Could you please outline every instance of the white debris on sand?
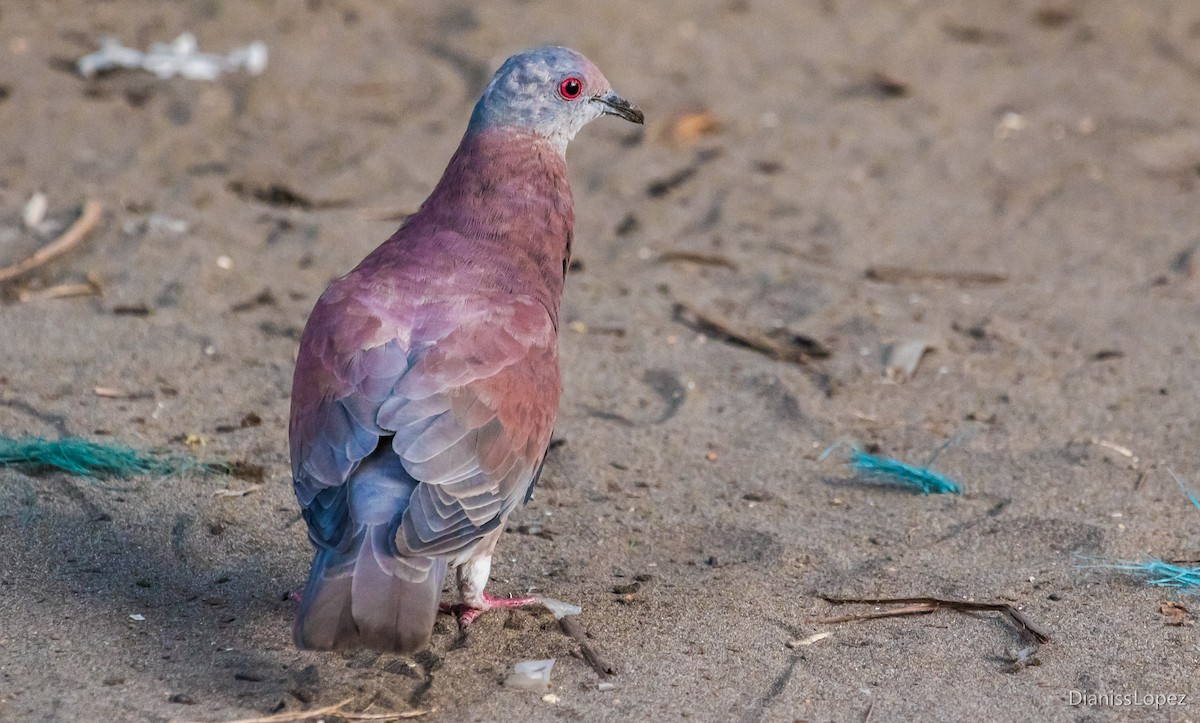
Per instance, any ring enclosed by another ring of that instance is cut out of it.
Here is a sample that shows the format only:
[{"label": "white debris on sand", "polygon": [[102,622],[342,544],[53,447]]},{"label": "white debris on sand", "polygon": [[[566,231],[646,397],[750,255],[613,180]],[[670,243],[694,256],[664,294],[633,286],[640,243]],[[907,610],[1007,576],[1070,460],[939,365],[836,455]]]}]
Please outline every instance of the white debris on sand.
[{"label": "white debris on sand", "polygon": [[167,215],[155,212],[143,219],[129,219],[123,225],[123,230],[126,235],[135,236],[151,232],[159,232],[174,235],[186,233],[190,228],[190,224],[185,220],[171,217]]},{"label": "white debris on sand", "polygon": [[78,72],[85,78],[91,78],[103,71],[121,68],[140,69],[150,72],[162,79],[178,76],[195,80],[215,80],[224,72],[234,72],[243,69],[251,75],[260,75],[265,69],[269,53],[264,42],[257,41],[224,55],[199,52],[196,38],[192,33],[184,32],[171,43],[155,43],[145,52],[123,46],[116,38],[108,37],[102,38],[100,50],[84,56],[77,61]]},{"label": "white debris on sand", "polygon": [[517,663],[514,667],[512,672],[504,682],[504,687],[520,690],[539,692],[545,692],[549,690],[551,672],[555,663],[554,659],[545,659],[541,660],[528,660]]},{"label": "white debris on sand", "polygon": [[825,639],[831,636],[832,632],[819,632],[801,639],[792,640],[786,641],[786,646],[790,649],[795,649],[799,647],[809,646],[815,643]]},{"label": "white debris on sand", "polygon": [[48,208],[48,199],[45,193],[39,191],[34,193],[25,205],[22,212],[22,221],[25,228],[31,230],[35,230],[41,226],[45,219]]},{"label": "white debris on sand", "polygon": [[891,345],[885,352],[885,376],[889,381],[898,382],[903,382],[911,379],[916,372],[918,366],[925,354],[936,347],[933,343],[924,339],[913,339],[901,341]]},{"label": "white debris on sand", "polygon": [[571,616],[579,616],[582,612],[582,608],[572,604],[546,597],[539,597],[540,603],[552,613],[556,619],[560,620],[564,617]]}]

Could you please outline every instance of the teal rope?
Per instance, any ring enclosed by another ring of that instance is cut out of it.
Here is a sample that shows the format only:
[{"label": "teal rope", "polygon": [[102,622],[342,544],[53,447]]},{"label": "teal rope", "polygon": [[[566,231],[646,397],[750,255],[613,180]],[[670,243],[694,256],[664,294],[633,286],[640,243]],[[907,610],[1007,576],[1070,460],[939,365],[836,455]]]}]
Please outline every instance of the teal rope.
[{"label": "teal rope", "polygon": [[0,467],[10,467],[31,471],[58,470],[77,476],[92,477],[126,477],[143,474],[169,474],[183,470],[193,463],[146,454],[124,445],[101,444],[74,437],[52,440],[34,437],[13,438],[0,436]]}]

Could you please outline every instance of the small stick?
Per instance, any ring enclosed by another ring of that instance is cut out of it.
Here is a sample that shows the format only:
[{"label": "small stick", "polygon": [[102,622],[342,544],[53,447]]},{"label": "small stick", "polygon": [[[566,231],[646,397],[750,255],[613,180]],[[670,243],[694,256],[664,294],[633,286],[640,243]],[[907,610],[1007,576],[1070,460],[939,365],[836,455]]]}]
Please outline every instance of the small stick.
[{"label": "small stick", "polygon": [[870,612],[818,619],[814,622],[822,624],[830,624],[860,621],[881,618],[925,614],[931,613],[937,610],[937,606],[922,604],[889,609],[872,611]]},{"label": "small stick", "polygon": [[573,615],[559,618],[559,623],[563,632],[579,644],[582,655],[597,674],[603,679],[616,674],[616,668],[604,658],[591,646],[586,637],[586,632]]},{"label": "small stick", "polygon": [[815,359],[829,356],[829,351],[818,342],[809,340],[804,344],[782,341],[768,334],[753,330],[738,329],[721,319],[704,314],[682,303],[675,303],[674,310],[676,319],[695,330],[733,344],[743,346],[767,355],[778,360],[804,364]]},{"label": "small stick", "polygon": [[102,294],[99,287],[92,282],[86,283],[56,285],[37,290],[21,289],[18,293],[18,301],[25,303],[42,300],[58,299],[85,296],[97,296]]},{"label": "small stick", "polygon": [[876,700],[873,700],[867,710],[863,719],[863,723],[870,723],[872,719],[875,706],[877,702]]},{"label": "small stick", "polygon": [[374,221],[403,221],[416,214],[416,210],[410,207],[402,208],[375,208],[361,209],[360,213],[369,220]]},{"label": "small stick", "polygon": [[657,258],[660,263],[684,262],[707,266],[714,266],[723,267],[734,271],[738,271],[738,265],[726,257],[714,254],[682,250],[662,252]]},{"label": "small stick", "polygon": [[1009,278],[1008,274],[995,272],[953,271],[941,271],[889,266],[873,266],[866,269],[865,276],[869,279],[885,283],[895,283],[929,281],[940,281],[963,285],[978,285],[997,284],[1007,282]]},{"label": "small stick", "polygon": [[832,604],[880,604],[925,605],[935,608],[944,608],[967,612],[978,611],[993,611],[1002,613],[1023,633],[1027,633],[1040,643],[1050,642],[1050,635],[1041,629],[1012,605],[1005,603],[984,603],[929,597],[895,598],[842,598],[820,595],[821,598]]},{"label": "small stick", "polygon": [[89,200],[85,204],[80,216],[59,238],[38,250],[31,256],[15,264],[0,269],[0,283],[14,279],[32,270],[65,253],[80,242],[99,221],[102,215],[102,204],[95,200]]},{"label": "small stick", "polygon": [[347,712],[342,709],[355,699],[351,697],[332,705],[317,709],[282,713],[270,716],[238,719],[229,723],[285,723],[295,721],[302,721],[327,715],[332,715],[348,721],[381,721],[407,719],[423,716],[433,711],[428,709],[389,713],[357,713]]},{"label": "small stick", "polygon": [[299,721],[309,718],[337,712],[355,699],[351,697],[332,705],[317,709],[305,711],[287,712],[269,716],[242,719],[238,719],[230,723],[282,723],[288,721]]},{"label": "small stick", "polygon": [[389,721],[418,718],[431,713],[433,709],[420,709],[408,711],[385,713],[354,713],[342,712],[336,713],[337,717],[341,718],[348,721]]}]

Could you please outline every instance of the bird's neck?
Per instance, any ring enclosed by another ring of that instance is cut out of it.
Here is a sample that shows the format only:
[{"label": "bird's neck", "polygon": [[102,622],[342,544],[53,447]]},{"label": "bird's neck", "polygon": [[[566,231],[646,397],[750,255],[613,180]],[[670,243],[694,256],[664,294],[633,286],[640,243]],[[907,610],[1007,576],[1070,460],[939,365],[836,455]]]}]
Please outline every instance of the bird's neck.
[{"label": "bird's neck", "polygon": [[489,277],[479,281],[502,287],[529,287],[531,292],[546,296],[555,317],[570,254],[574,221],[573,202],[563,154],[552,142],[528,130],[500,127],[468,131],[443,176],[412,222],[454,232],[453,236],[463,240],[462,245],[442,250],[475,266],[474,261],[485,259]]},{"label": "bird's neck", "polygon": [[[490,218],[506,218],[527,215],[528,208],[545,206],[556,215],[573,222],[573,201],[567,177],[565,157],[561,148],[551,140],[529,130],[510,127],[492,127],[481,129],[471,128],[462,140],[439,182],[424,205],[429,208],[451,210],[456,217],[482,214]],[[442,218],[449,223],[454,218]]]}]

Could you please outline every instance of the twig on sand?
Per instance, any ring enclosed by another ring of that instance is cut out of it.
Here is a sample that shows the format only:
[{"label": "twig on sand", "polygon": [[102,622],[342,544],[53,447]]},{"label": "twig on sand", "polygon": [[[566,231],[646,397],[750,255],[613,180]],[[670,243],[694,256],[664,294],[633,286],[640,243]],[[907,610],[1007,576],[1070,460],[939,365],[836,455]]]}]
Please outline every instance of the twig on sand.
[{"label": "twig on sand", "polygon": [[863,723],[868,723],[872,720],[875,707],[877,701],[873,700],[867,710],[864,716]]},{"label": "twig on sand", "polygon": [[282,723],[304,721],[325,716],[333,716],[346,721],[391,721],[416,718],[432,713],[432,709],[424,709],[399,712],[369,713],[359,713],[343,710],[355,699],[351,697],[332,705],[317,709],[281,713],[269,716],[240,719],[233,720],[229,723]]},{"label": "twig on sand", "polygon": [[906,616],[933,613],[938,607],[926,604],[919,604],[888,609],[876,610],[872,611],[818,619],[816,623],[831,624],[860,621],[881,618]]},{"label": "twig on sand", "polygon": [[404,221],[416,214],[416,209],[410,206],[388,208],[378,207],[362,209],[361,212],[363,216],[372,221]]},{"label": "twig on sand", "polygon": [[931,281],[952,283],[960,286],[997,284],[1007,282],[1009,278],[1006,273],[967,271],[943,271],[891,266],[871,266],[866,269],[865,274],[866,278],[883,283],[898,283]]},{"label": "twig on sand", "polygon": [[20,303],[28,303],[37,301],[87,296],[102,296],[102,290],[100,286],[90,280],[84,283],[78,283],[62,284],[34,290],[28,289],[21,289],[18,293],[17,298]]},{"label": "twig on sand", "polygon": [[821,595],[821,598],[835,605],[848,604],[903,605],[908,607],[890,611],[877,611],[856,616],[845,616],[845,619],[827,619],[818,622],[838,622],[870,619],[890,616],[881,613],[890,613],[894,615],[922,614],[940,609],[950,609],[962,612],[1000,612],[1015,626],[1022,638],[1028,638],[1037,643],[1046,643],[1051,640],[1050,635],[1043,630],[1012,605],[1005,603],[986,603],[929,597],[893,598],[843,598]]},{"label": "twig on sand", "polygon": [[78,244],[99,221],[102,215],[102,204],[95,200],[89,200],[85,204],[79,218],[56,240],[39,249],[29,257],[15,264],[0,269],[0,283],[7,282],[28,272],[65,253]]},{"label": "twig on sand", "polygon": [[726,257],[716,254],[682,250],[665,251],[656,258],[659,263],[683,262],[706,266],[723,267],[735,271],[739,270],[737,264]]},{"label": "twig on sand", "polygon": [[830,355],[829,350],[817,340],[784,330],[765,332],[754,329],[738,328],[723,320],[696,310],[683,303],[675,303],[674,316],[677,321],[699,332],[732,344],[746,347],[782,361],[804,364]]},{"label": "twig on sand", "polygon": [[597,674],[603,679],[616,674],[616,668],[593,648],[587,639],[586,632],[573,615],[559,618],[560,627],[565,634],[573,639],[579,644],[581,653],[584,658]]}]

